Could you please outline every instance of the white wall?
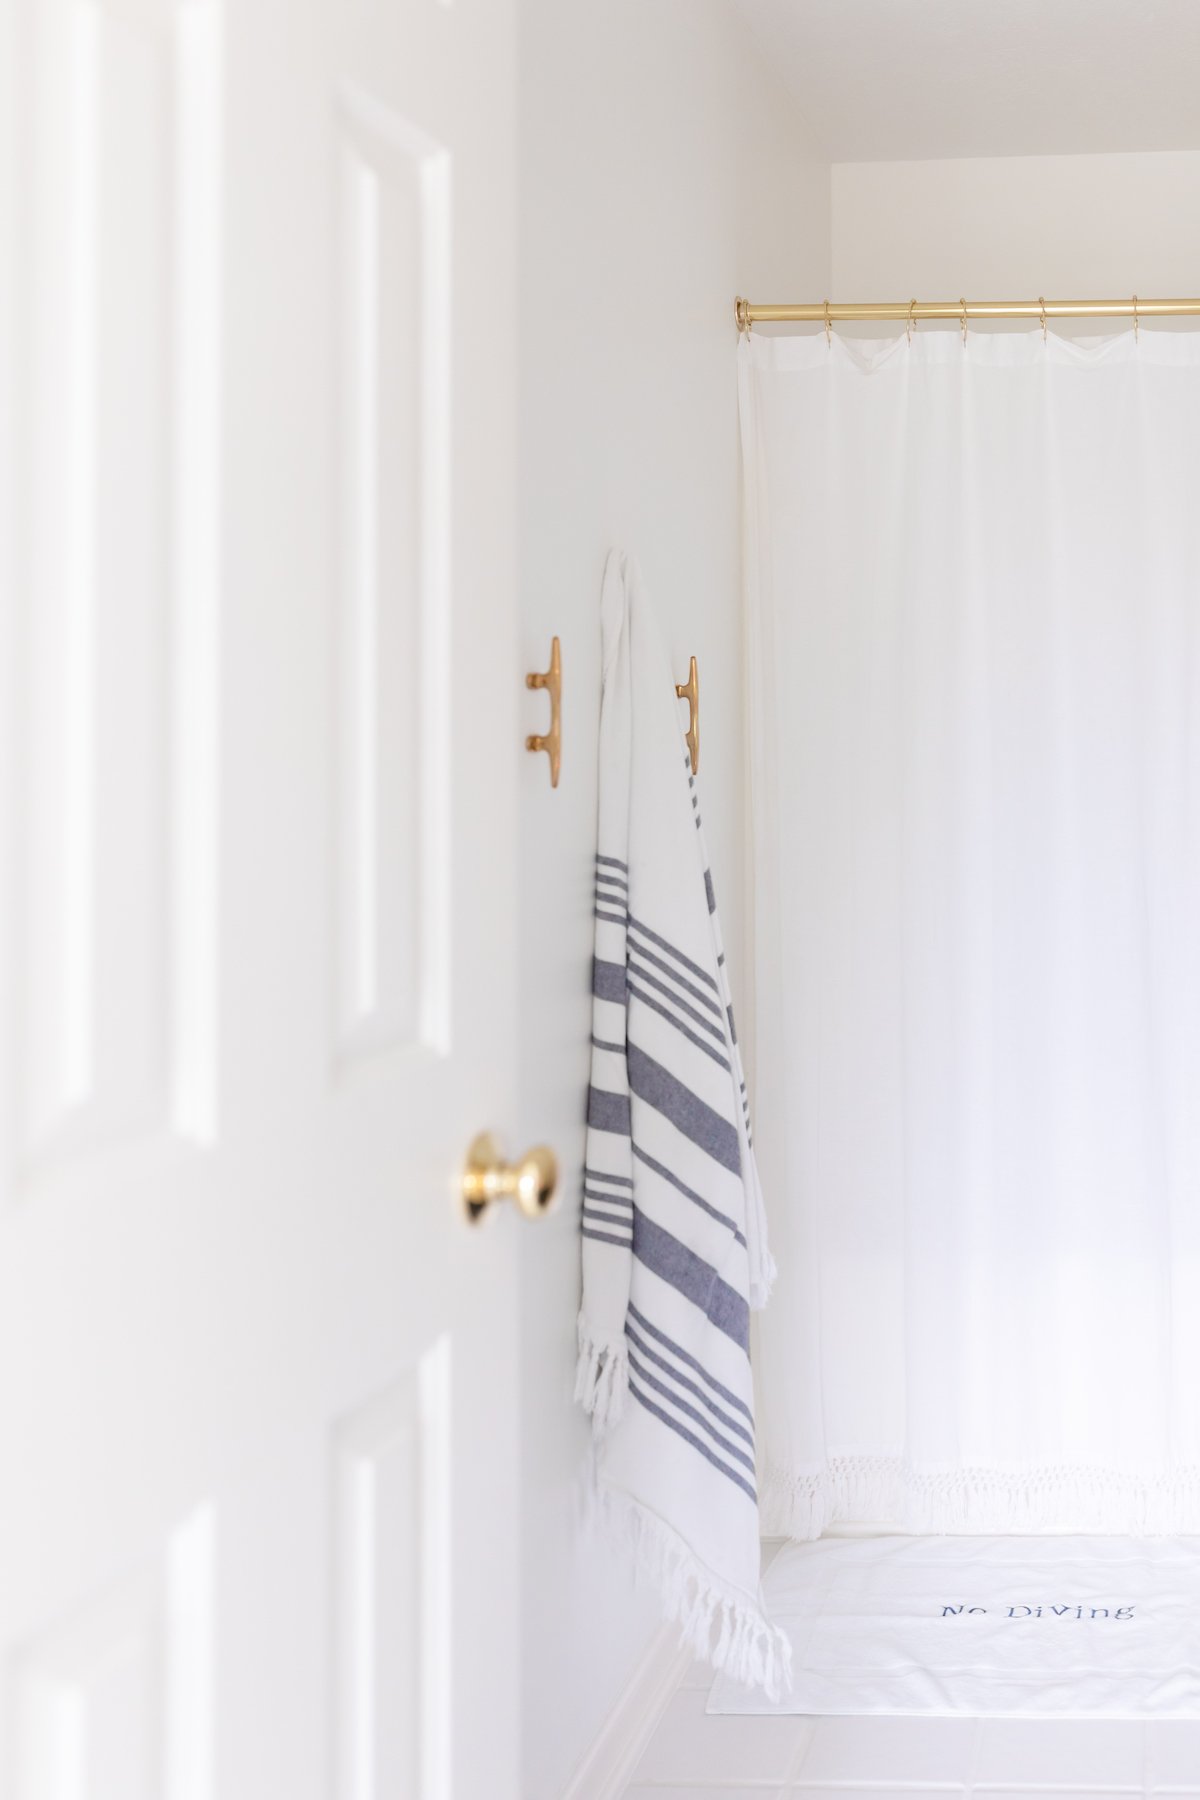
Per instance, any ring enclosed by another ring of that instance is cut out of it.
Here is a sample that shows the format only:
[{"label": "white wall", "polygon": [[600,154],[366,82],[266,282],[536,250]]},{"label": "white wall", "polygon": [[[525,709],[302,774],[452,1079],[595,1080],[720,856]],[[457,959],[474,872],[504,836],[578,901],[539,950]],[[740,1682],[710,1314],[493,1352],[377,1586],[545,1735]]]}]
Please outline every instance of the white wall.
[{"label": "white wall", "polygon": [[[528,760],[523,791],[522,1126],[525,1142],[547,1137],[564,1157],[564,1202],[558,1214],[522,1233],[522,1368],[526,1508],[523,1546],[525,1800],[557,1800],[648,1641],[655,1613],[616,1561],[581,1533],[577,1510],[588,1435],[571,1402],[579,1273],[578,1205],[587,1073],[599,667],[598,598],[604,551],[619,543],[639,556],[681,678],[696,653],[702,682],[702,775],[706,824],[735,984],[742,959],[741,854],[742,755],[734,293],[826,292],[829,237],[829,169],[808,156],[791,105],[753,49],[729,0],[524,0],[521,46],[521,565],[525,668],[544,667],[551,634],[561,635],[564,665],[564,759],[560,788],[550,793],[544,757]],[[527,696],[527,729],[542,729],[545,696]]]},{"label": "white wall", "polygon": [[840,299],[952,298],[1103,297],[1131,294],[1166,296],[1195,293],[1200,282],[1200,251],[1194,222],[1200,217],[1200,152],[1044,157],[834,165],[833,174],[833,288]]}]

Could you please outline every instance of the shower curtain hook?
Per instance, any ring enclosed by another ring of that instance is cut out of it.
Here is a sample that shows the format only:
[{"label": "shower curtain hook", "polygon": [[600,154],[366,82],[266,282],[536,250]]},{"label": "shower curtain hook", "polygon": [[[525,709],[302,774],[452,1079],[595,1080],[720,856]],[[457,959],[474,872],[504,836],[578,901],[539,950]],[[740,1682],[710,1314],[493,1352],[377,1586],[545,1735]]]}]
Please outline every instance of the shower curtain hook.
[{"label": "shower curtain hook", "polygon": [[1139,344],[1139,322],[1138,299],[1136,292],[1133,296],[1133,314],[1135,338],[1135,345]]},{"label": "shower curtain hook", "polygon": [[917,302],[914,296],[909,304],[906,328],[906,337],[910,347],[911,345],[914,327],[913,313]]},{"label": "shower curtain hook", "polygon": [[824,303],[824,324],[828,347],[832,347],[832,331],[830,315],[830,304],[827,298]]},{"label": "shower curtain hook", "polygon": [[1044,345],[1047,341],[1047,320],[1044,296],[1039,296],[1040,312],[1040,321],[1043,334],[1043,339]]},{"label": "shower curtain hook", "polygon": [[965,349],[967,341],[967,304],[964,297],[960,297],[962,343]]}]

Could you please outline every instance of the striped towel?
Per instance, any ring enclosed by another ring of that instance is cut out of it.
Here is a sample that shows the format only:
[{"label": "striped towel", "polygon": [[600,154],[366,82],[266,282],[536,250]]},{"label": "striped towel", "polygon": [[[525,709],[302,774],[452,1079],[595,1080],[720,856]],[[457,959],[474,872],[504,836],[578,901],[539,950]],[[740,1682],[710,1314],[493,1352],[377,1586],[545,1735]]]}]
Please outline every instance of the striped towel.
[{"label": "striped towel", "polygon": [[774,1697],[788,1676],[788,1640],[767,1622],[762,1601],[748,1313],[765,1302],[772,1277],[741,1066],[694,777],[685,751],[671,673],[633,561],[614,551],[606,563],[602,599],[603,662],[591,1080],[582,1212],[583,1281],[577,1397],[594,1418],[598,1494],[610,1524],[628,1540],[697,1654]]}]

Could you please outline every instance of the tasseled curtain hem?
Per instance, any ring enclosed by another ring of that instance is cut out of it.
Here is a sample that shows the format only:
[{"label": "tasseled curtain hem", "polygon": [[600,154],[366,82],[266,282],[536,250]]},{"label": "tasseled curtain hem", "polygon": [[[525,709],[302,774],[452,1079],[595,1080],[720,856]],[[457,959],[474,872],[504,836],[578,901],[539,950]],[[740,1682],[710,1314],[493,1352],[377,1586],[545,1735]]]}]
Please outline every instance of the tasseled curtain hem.
[{"label": "tasseled curtain hem", "polygon": [[836,1458],[816,1472],[793,1473],[768,1457],[760,1494],[763,1535],[811,1541],[839,1522],[865,1524],[916,1533],[1077,1531],[1138,1536],[1200,1534],[1200,1467],[1188,1467],[1141,1476],[1093,1467],[1050,1466],[1026,1471],[971,1469],[931,1472],[919,1470],[895,1458]]}]

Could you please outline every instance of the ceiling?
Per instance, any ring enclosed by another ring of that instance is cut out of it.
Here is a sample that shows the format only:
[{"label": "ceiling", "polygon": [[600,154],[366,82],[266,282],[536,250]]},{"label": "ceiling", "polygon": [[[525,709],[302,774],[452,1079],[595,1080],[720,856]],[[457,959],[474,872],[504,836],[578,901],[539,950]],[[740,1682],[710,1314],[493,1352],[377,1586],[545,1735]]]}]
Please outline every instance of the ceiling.
[{"label": "ceiling", "polygon": [[889,161],[934,158],[1200,149],[1200,0],[736,0],[760,45],[797,97],[814,151],[834,161]]}]

